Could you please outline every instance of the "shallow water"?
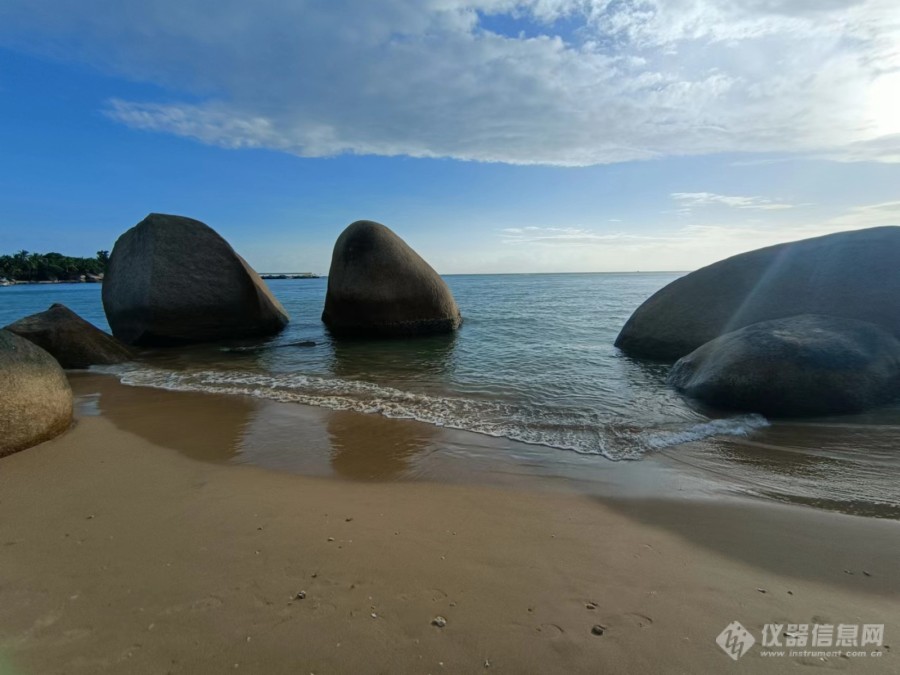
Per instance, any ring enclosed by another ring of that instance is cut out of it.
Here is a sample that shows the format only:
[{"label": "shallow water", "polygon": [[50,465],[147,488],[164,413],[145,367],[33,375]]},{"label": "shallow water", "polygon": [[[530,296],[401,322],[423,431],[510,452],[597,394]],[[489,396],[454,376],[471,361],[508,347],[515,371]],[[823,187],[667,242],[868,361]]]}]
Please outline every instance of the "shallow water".
[{"label": "shallow water", "polygon": [[[533,444],[546,463],[565,463],[572,452],[597,461],[639,459],[649,454],[664,455],[690,472],[723,480],[742,492],[863,514],[900,518],[900,406],[893,406],[868,415],[771,424],[759,416],[721,414],[694,406],[664,386],[668,365],[631,360],[612,346],[617,332],[634,309],[651,294],[680,275],[674,273],[447,276],[465,320],[456,335],[397,341],[333,341],[319,321],[327,280],[276,280],[268,283],[292,316],[291,326],[275,338],[144,354],[138,363],[111,370],[127,384],[179,390],[230,393],[409,420]],[[96,285],[55,285],[0,288],[0,325],[61,301],[92,322],[108,330]]]}]

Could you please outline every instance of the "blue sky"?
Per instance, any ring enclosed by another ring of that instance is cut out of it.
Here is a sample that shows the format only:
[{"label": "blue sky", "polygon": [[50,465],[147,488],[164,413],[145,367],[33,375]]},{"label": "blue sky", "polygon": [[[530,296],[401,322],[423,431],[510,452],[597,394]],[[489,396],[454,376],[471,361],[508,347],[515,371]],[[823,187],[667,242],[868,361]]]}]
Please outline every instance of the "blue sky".
[{"label": "blue sky", "polygon": [[367,0],[262,0],[256,3],[197,0],[96,1],[76,7],[61,0],[5,0],[0,7],[0,249],[94,254],[151,211],[185,214],[211,224],[260,271],[327,271],[332,244],[345,225],[363,217],[392,227],[442,273],[692,269],[738,251],[841,229],[900,223],[900,9],[882,0],[641,0]]}]

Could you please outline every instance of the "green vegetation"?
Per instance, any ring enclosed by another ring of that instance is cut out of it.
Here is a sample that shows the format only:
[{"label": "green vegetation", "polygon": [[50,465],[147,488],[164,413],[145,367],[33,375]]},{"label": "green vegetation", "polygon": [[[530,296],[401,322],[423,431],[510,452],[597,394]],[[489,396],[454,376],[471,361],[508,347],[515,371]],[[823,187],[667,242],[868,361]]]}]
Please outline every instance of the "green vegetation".
[{"label": "green vegetation", "polygon": [[90,275],[95,277],[105,273],[109,258],[109,252],[104,250],[98,251],[96,257],[90,258],[72,257],[53,252],[42,254],[22,250],[15,254],[0,256],[0,278],[16,281],[80,281],[82,276]]}]

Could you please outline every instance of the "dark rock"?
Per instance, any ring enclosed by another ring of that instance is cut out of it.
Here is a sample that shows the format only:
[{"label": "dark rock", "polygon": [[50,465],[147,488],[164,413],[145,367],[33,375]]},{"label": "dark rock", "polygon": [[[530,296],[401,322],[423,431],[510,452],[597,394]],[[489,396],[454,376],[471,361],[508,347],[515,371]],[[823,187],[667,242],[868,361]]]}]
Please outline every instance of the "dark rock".
[{"label": "dark rock", "polygon": [[260,349],[272,349],[295,348],[306,348],[315,347],[316,343],[313,341],[304,340],[295,342],[283,343],[261,346]]},{"label": "dark rock", "polygon": [[671,370],[668,381],[679,391],[715,407],[761,413],[768,416],[803,416],[857,412],[890,401],[900,393],[900,341],[880,327],[867,322],[817,315],[802,315],[788,318],[756,323],[718,337],[678,361]]},{"label": "dark rock", "polygon": [[248,354],[259,353],[273,349],[277,349],[293,347],[306,348],[317,346],[314,341],[299,341],[288,343],[255,345],[235,347],[226,347],[221,350],[227,353],[241,353]]},{"label": "dark rock", "polygon": [[72,422],[73,410],[73,395],[65,374],[54,358],[38,346],[6,330],[0,330],[0,375],[3,385],[0,389],[0,457],[22,450],[52,438],[67,430]]},{"label": "dark rock", "polygon": [[447,285],[433,269],[399,237],[384,225],[369,221],[357,221],[346,228],[336,242],[329,274],[327,294],[322,319],[334,335],[385,337],[418,335],[451,332],[459,327],[461,319],[457,305]]},{"label": "dark rock", "polygon": [[801,314],[819,314],[843,317],[876,323],[895,335],[900,336],[900,265],[900,227],[881,227],[829,235],[761,249],[732,257],[703,268],[674,281],[643,303],[625,324],[616,341],[616,346],[632,356],[663,360],[675,360],[720,335],[757,322]]},{"label": "dark rock", "polygon": [[192,219],[174,215],[152,214],[123,234],[115,244],[103,284],[103,304],[114,335],[128,344],[155,346],[165,346],[275,334],[289,322],[288,315],[260,278],[223,238],[205,224]]},{"label": "dark rock", "polygon": [[5,327],[9,331],[32,342],[50,353],[63,368],[76,369],[87,368],[93,365],[106,365],[130,361],[133,357],[133,353],[127,346],[83,319],[64,305],[55,302],[48,310],[21,319]]}]

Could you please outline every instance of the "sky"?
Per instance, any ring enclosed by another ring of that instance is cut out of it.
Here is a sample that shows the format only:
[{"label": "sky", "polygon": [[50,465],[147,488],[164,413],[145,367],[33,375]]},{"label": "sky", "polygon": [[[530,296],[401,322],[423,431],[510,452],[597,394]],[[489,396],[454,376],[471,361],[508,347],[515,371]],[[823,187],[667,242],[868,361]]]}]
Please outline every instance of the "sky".
[{"label": "sky", "polygon": [[92,255],[152,211],[199,218],[217,230],[260,272],[327,272],[334,241],[347,224],[362,218],[389,225],[441,273],[570,272],[689,270],[759,246],[847,229],[900,224],[900,2],[889,0],[232,0],[0,0],[0,252],[56,250],[71,255]]}]

